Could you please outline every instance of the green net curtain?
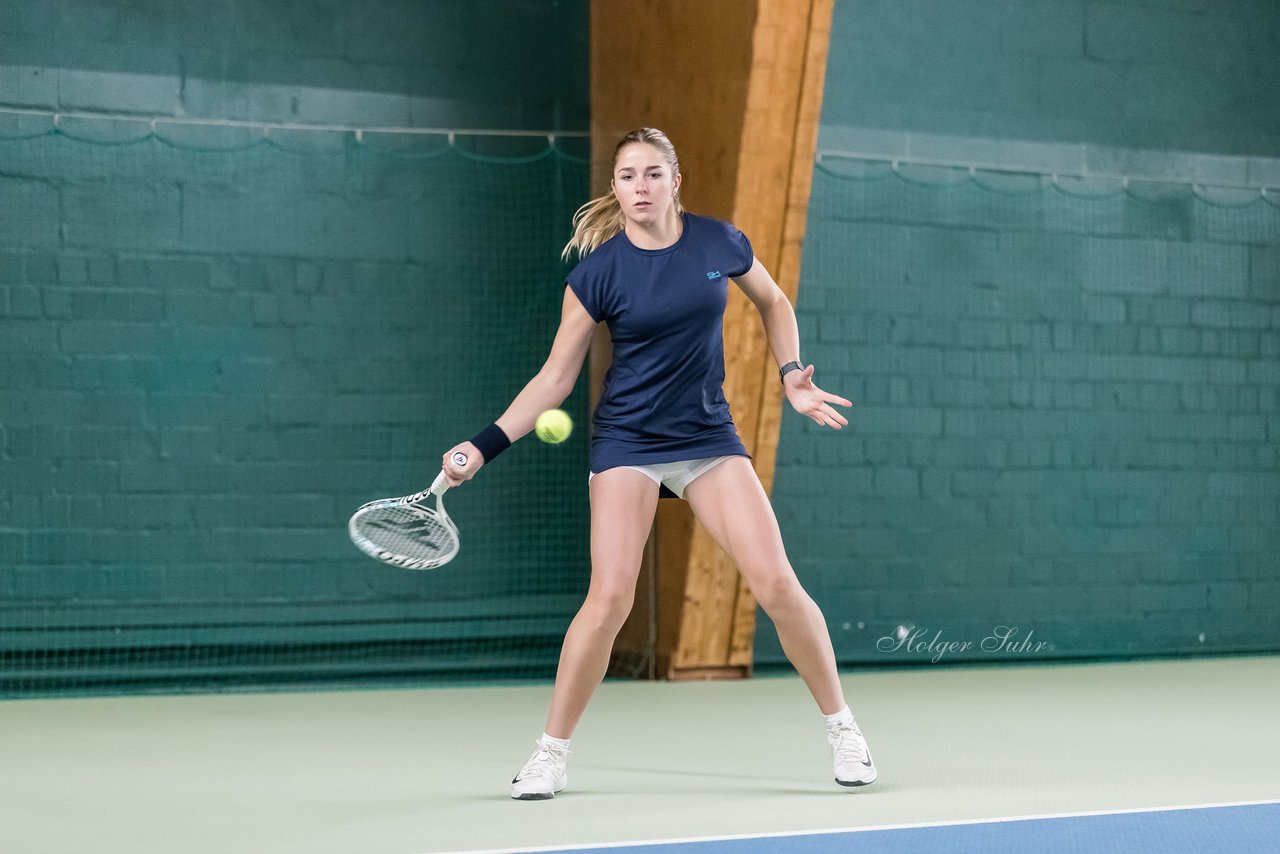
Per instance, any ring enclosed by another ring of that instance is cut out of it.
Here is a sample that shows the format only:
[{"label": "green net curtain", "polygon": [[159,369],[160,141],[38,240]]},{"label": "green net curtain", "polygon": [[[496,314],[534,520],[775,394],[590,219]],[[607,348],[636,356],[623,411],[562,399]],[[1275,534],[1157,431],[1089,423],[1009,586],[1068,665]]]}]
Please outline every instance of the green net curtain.
[{"label": "green net curtain", "polygon": [[287,130],[22,116],[0,124],[0,291],[5,295],[0,371],[0,693],[11,697],[61,693],[200,690],[268,685],[549,675],[587,581],[585,379],[564,404],[580,428],[560,447],[523,441],[447,501],[464,539],[458,559],[442,570],[415,573],[383,566],[357,553],[345,537],[346,518],[362,501],[420,490],[436,476],[441,454],[497,417],[547,356],[559,316],[566,268],[559,258],[575,207],[588,196],[585,139]]},{"label": "green net curtain", "polygon": [[[932,653],[883,652],[876,642],[916,626],[975,647],[948,660],[1027,659],[1024,653],[990,653],[976,647],[1001,624],[1035,632],[1041,658],[1274,649],[1280,643],[1273,591],[1280,561],[1280,190],[1011,172],[823,155],[814,173],[797,307],[804,357],[815,364],[818,385],[854,400],[849,427],[839,434],[784,416],[773,498],[800,579],[825,611],[841,663],[888,664],[929,659]],[[763,619],[755,641],[757,664],[785,662],[773,628]]]}]

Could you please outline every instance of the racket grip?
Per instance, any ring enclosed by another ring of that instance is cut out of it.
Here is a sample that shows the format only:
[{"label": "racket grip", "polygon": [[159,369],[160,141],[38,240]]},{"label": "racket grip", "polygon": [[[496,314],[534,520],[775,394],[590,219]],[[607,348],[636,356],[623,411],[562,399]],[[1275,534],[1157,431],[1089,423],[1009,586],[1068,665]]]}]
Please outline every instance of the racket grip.
[{"label": "racket grip", "polygon": [[[442,495],[449,487],[446,481],[446,472],[442,469],[430,488],[430,492],[438,496]],[[455,452],[453,456],[453,461],[456,466],[466,466],[468,458],[463,452]]]}]

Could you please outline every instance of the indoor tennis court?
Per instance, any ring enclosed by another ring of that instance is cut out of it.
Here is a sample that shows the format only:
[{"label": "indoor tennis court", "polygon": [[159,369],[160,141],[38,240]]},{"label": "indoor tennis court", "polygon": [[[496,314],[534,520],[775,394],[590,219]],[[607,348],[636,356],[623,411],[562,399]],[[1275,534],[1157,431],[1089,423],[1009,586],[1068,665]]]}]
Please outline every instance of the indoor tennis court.
[{"label": "indoor tennis court", "polygon": [[815,743],[804,686],[792,676],[705,682],[609,681],[601,688],[575,737],[569,790],[547,803],[512,802],[502,785],[534,736],[490,720],[527,705],[544,707],[550,692],[546,684],[36,700],[6,704],[4,732],[6,835],[13,850],[408,852],[570,850],[646,842],[644,851],[1273,851],[1279,806],[1274,770],[1280,739],[1271,725],[1277,693],[1275,655],[1108,663],[857,669],[842,679],[881,769],[876,784],[848,791],[832,785],[821,739]]},{"label": "indoor tennis court", "polygon": [[[0,7],[0,760],[0,850],[7,852],[855,852],[1280,852],[1280,845],[1280,165],[1280,9],[1263,2],[916,0],[502,0],[490,3],[39,0]],[[691,416],[711,413],[750,456],[751,490],[708,466],[681,483],[631,463],[724,462]],[[615,241],[562,257],[583,204],[616,194]],[[629,326],[650,272],[697,267],[647,327]],[[678,153],[631,171],[620,138],[638,128],[660,128]],[[620,457],[620,389],[653,389],[632,411],[636,457]],[[459,447],[485,464],[470,483],[447,484],[441,467]],[[660,347],[697,413],[637,360]],[[617,251],[645,258],[604,284],[578,285]],[[358,510],[382,499],[410,518],[360,528]],[[765,557],[772,522],[758,525],[757,479],[786,558]],[[548,367],[568,349],[583,357],[575,377]],[[694,296],[713,315],[690,347]],[[581,712],[590,659],[607,674]],[[723,221],[733,253],[695,227]],[[874,780],[840,780],[855,754]],[[796,615],[801,586],[821,618]],[[525,801],[516,783],[545,773]]]}]

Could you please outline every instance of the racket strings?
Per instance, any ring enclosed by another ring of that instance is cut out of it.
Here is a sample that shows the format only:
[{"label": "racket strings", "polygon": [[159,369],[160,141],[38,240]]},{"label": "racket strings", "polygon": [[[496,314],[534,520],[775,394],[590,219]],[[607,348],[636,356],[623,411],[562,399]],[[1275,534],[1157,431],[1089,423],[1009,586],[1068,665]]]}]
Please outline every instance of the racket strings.
[{"label": "racket strings", "polygon": [[408,505],[370,510],[362,515],[357,524],[357,533],[384,553],[413,560],[428,560],[448,554],[456,548],[457,540],[451,528],[431,509]]}]

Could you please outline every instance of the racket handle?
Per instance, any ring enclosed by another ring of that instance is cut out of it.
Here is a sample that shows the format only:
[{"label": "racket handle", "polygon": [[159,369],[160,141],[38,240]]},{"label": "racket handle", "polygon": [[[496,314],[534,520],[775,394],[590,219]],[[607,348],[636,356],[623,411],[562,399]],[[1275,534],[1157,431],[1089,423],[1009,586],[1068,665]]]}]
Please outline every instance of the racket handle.
[{"label": "racket handle", "polygon": [[[449,487],[446,482],[446,472],[442,469],[430,488],[430,492],[438,496],[442,495]],[[455,452],[452,459],[455,465],[460,466],[465,466],[468,461],[468,457],[463,452]]]}]

